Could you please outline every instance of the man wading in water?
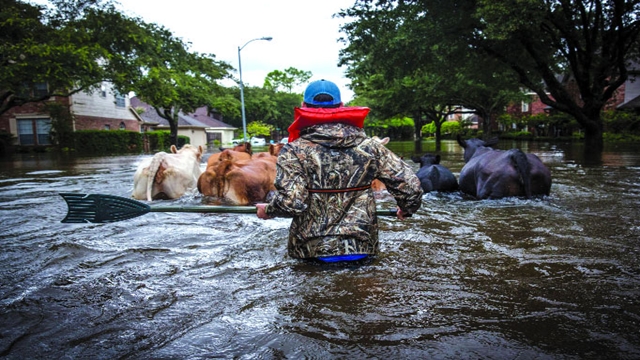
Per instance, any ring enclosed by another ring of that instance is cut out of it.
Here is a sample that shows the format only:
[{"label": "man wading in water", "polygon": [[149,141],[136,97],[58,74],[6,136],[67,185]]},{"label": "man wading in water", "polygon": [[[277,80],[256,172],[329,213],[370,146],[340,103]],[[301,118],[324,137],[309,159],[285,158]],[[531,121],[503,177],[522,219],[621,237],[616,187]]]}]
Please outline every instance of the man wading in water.
[{"label": "man wading in water", "polygon": [[373,179],[380,179],[395,199],[398,207],[397,217],[402,220],[419,209],[423,193],[419,180],[409,166],[396,155],[379,142],[367,137],[362,128],[369,109],[362,107],[344,107],[341,101],[339,89],[332,81],[320,80],[309,84],[305,91],[302,106],[295,109],[295,120],[289,128],[289,143],[284,146],[278,155],[275,185],[277,191],[269,204],[257,204],[257,216],[262,219],[277,217],[293,217],[289,232],[288,252],[291,257],[302,259],[316,259],[328,262],[358,260],[378,253],[379,249],[376,205],[371,183]]}]

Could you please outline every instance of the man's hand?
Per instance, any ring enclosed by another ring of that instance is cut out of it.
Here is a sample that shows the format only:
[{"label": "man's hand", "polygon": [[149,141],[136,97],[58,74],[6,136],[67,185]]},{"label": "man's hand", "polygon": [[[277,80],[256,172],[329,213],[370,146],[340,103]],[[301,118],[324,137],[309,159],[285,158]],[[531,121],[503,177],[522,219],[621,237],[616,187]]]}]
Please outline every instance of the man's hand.
[{"label": "man's hand", "polygon": [[411,214],[403,212],[398,206],[397,209],[397,218],[400,220],[404,220],[406,216],[407,217],[410,217],[411,215]]},{"label": "man's hand", "polygon": [[258,218],[265,220],[273,218],[266,214],[266,208],[267,204],[263,203],[258,203],[257,205],[256,203],[257,214]]}]

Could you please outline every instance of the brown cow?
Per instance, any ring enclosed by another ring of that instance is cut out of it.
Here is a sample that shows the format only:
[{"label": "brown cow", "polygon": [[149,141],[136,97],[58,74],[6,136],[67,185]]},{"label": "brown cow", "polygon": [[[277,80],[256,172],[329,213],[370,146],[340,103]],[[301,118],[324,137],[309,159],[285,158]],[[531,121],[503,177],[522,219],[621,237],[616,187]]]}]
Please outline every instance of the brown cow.
[{"label": "brown cow", "polygon": [[198,181],[198,189],[203,195],[212,197],[213,202],[234,205],[245,205],[254,204],[265,200],[269,191],[275,190],[274,184],[275,176],[275,162],[267,158],[259,158],[255,159],[245,160],[240,161],[222,160],[217,166],[208,168],[200,177]]},{"label": "brown cow", "polygon": [[284,144],[280,143],[276,143],[278,144],[270,144],[269,146],[269,150],[268,152],[264,152],[254,153],[252,156],[253,159],[259,159],[259,158],[273,161],[274,163],[277,161],[277,157]]},{"label": "brown cow", "polygon": [[140,163],[134,176],[134,188],[131,196],[136,199],[151,201],[155,199],[177,199],[187,192],[192,190],[196,187],[196,183],[201,173],[200,164],[203,151],[202,146],[196,147],[188,144],[179,150],[173,144],[171,147],[171,154],[164,152],[160,152]]},{"label": "brown cow", "polygon": [[208,158],[207,163],[207,168],[211,166],[217,165],[221,160],[230,160],[234,161],[239,160],[247,160],[251,158],[252,154],[251,143],[245,143],[236,146],[231,149],[226,149],[220,148],[221,152],[213,154]]},{"label": "brown cow", "polygon": [[275,190],[274,183],[276,172],[276,163],[277,155],[284,144],[271,144],[268,152],[254,153],[251,159],[238,160],[237,158],[227,158],[221,157],[219,162],[213,166],[208,167],[198,180],[198,191],[208,197],[210,201],[214,203],[234,205],[248,205],[266,201],[269,192]]}]

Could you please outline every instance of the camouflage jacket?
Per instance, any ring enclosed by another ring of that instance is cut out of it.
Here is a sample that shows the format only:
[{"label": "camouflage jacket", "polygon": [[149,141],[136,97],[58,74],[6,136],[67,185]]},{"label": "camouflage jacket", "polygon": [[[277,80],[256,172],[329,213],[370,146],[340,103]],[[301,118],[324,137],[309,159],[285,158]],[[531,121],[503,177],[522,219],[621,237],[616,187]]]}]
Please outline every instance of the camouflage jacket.
[{"label": "camouflage jacket", "polygon": [[376,178],[382,181],[403,211],[413,214],[420,206],[423,193],[420,182],[410,167],[396,155],[380,143],[367,137],[362,129],[340,123],[315,125],[302,130],[300,138],[284,146],[278,155],[275,185],[277,191],[265,209],[268,216],[293,217],[289,232],[288,249],[289,255],[295,258],[308,258],[348,254],[377,254],[379,248],[375,198],[369,184]]}]

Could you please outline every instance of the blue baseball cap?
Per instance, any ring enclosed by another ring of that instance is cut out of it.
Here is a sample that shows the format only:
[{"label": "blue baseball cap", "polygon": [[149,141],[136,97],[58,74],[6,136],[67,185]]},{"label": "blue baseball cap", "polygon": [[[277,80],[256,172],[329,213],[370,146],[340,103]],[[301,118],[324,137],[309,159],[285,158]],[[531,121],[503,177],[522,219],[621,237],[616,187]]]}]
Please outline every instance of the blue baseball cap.
[{"label": "blue baseball cap", "polygon": [[[330,81],[322,79],[310,83],[307,87],[304,92],[304,96],[303,100],[306,104],[310,105],[321,106],[330,106],[339,105],[341,102],[340,91],[336,84]],[[313,99],[320,94],[330,95],[334,99],[331,101],[326,101],[320,102]]]}]

